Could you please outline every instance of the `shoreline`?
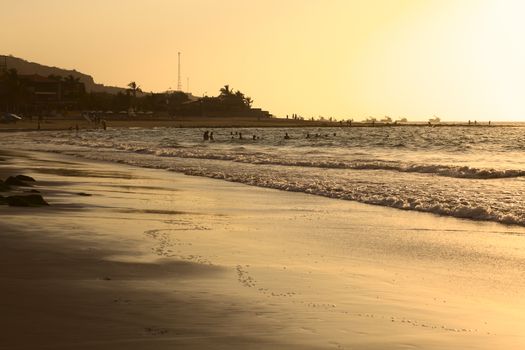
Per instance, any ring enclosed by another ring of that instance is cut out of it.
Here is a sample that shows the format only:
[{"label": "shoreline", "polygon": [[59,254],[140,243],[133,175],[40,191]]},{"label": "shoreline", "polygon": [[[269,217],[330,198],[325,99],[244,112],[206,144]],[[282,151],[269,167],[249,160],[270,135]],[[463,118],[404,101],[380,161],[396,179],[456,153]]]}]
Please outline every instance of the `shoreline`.
[{"label": "shoreline", "polygon": [[[59,347],[85,349],[210,348],[238,348],[317,349],[353,347],[375,349],[414,347],[424,349],[460,348],[464,349],[521,348],[525,343],[522,292],[525,288],[519,267],[525,259],[519,247],[524,246],[525,229],[484,222],[474,222],[281,191],[151,169],[90,160],[52,153],[17,152],[2,155],[1,174],[17,172],[36,177],[36,187],[52,205],[46,208],[15,208],[0,206],[0,241],[4,249],[1,274],[3,309],[2,326],[6,349]],[[80,191],[91,196],[79,196]]]},{"label": "shoreline", "polygon": [[[524,127],[525,125],[517,125],[510,122],[493,123],[489,126],[486,122],[477,124],[477,125],[459,122],[443,122],[429,125],[424,122],[391,124],[378,122],[374,124],[363,122],[353,122],[350,126],[345,123],[322,121],[301,121],[282,119],[259,120],[251,119],[219,118],[205,118],[201,120],[197,118],[185,118],[180,120],[174,119],[112,120],[107,120],[107,124],[108,128],[130,128],[134,127],[143,128],[155,128],[159,127],[174,128],[344,128],[387,128],[408,127],[412,128],[423,127],[457,127],[480,128]],[[4,123],[0,123],[0,132],[36,131],[73,130],[77,125],[82,129],[99,129],[102,127],[94,123],[90,123],[83,119],[47,119],[42,124],[39,130],[37,121],[24,120],[15,124]]]}]

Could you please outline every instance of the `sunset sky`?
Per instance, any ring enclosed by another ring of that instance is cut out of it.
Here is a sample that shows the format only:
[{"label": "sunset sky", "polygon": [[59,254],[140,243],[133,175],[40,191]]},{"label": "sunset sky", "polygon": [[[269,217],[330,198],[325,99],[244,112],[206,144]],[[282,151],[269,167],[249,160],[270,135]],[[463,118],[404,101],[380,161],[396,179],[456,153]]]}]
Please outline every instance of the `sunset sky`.
[{"label": "sunset sky", "polygon": [[190,77],[190,91],[197,95],[216,95],[221,85],[228,84],[254,98],[256,106],[264,108],[279,116],[296,113],[309,117],[318,115],[359,119],[374,116],[406,117],[410,120],[424,120],[435,114],[445,120],[525,120],[525,20],[525,0],[372,0],[352,1],[268,0],[254,1],[238,0],[208,1],[142,0],[40,1],[5,1],[0,17],[4,29],[0,32],[1,52],[44,64],[77,70],[92,75],[96,81],[108,85],[124,86],[134,79],[147,91],[161,91],[177,86],[177,52],[182,51],[183,86],[186,90],[186,78]]}]

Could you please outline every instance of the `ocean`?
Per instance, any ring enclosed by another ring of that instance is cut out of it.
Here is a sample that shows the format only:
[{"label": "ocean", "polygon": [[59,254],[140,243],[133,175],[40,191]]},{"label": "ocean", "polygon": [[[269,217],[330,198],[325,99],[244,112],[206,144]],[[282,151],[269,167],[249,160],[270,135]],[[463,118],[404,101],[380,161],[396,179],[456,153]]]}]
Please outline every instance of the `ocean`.
[{"label": "ocean", "polygon": [[[159,168],[195,176],[202,176],[251,185],[390,207],[469,219],[492,221],[505,224],[525,226],[525,127],[456,127],[399,126],[394,127],[288,128],[213,128],[214,141],[203,141],[204,129],[186,129],[178,128],[83,130],[77,135],[74,131],[32,132],[10,134],[11,142],[2,137],[0,144],[13,148],[12,140],[16,138],[16,147],[22,149],[57,152],[92,159],[117,162],[144,167]],[[283,139],[286,132],[291,139]]]}]

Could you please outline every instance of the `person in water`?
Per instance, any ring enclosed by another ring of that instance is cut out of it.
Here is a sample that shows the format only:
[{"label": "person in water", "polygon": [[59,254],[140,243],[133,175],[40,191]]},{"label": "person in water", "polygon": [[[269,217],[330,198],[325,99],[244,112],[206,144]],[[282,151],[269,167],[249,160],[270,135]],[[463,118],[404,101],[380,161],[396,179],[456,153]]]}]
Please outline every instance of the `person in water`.
[{"label": "person in water", "polygon": [[289,137],[288,133],[285,133],[284,139],[290,139],[290,135]]},{"label": "person in water", "polygon": [[256,136],[255,133],[252,137],[253,140],[256,140]]},{"label": "person in water", "polygon": [[209,139],[212,140],[214,140],[213,131],[209,134]]},{"label": "person in water", "polygon": [[242,134],[243,133],[239,132],[239,139],[243,140],[241,139],[243,139]]},{"label": "person in water", "polygon": [[307,131],[306,138],[307,139],[311,138],[310,137],[309,131],[308,133]]},{"label": "person in water", "polygon": [[203,135],[203,140],[205,141],[209,140],[209,131],[206,130]]}]

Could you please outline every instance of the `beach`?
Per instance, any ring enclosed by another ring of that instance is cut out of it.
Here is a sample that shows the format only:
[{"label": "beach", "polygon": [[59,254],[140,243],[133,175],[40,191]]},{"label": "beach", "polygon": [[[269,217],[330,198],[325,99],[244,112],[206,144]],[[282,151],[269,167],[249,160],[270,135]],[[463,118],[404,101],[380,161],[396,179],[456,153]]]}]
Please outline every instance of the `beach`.
[{"label": "beach", "polygon": [[0,174],[28,174],[38,181],[31,187],[39,191],[51,206],[38,208],[0,207],[1,281],[2,307],[0,349],[170,349],[174,348],[197,349],[387,349],[520,349],[525,345],[524,328],[523,275],[525,230],[522,226],[459,219],[259,187],[153,169],[76,158],[62,154],[8,150],[1,155]]}]

